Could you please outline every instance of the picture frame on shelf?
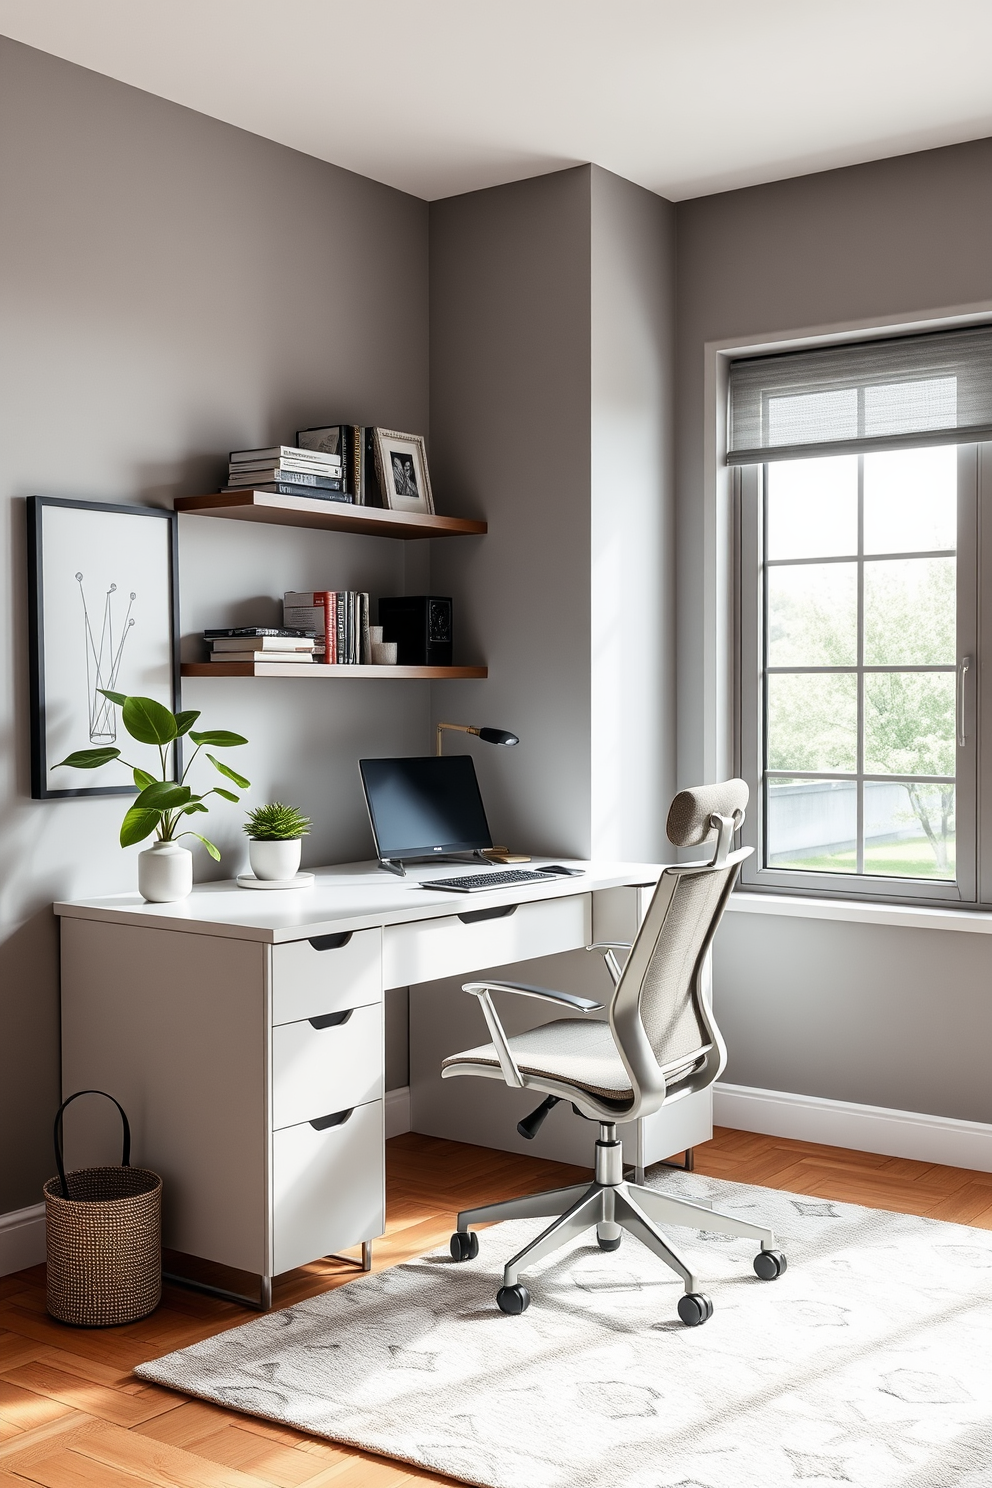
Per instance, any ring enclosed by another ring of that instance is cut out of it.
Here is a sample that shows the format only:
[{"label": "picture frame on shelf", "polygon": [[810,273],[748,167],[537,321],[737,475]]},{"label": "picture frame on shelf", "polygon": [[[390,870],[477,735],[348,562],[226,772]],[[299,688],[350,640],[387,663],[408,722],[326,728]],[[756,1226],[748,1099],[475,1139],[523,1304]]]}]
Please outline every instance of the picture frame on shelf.
[{"label": "picture frame on shelf", "polygon": [[388,509],[434,515],[434,507],[429,476],[424,436],[407,434],[388,429],[376,428],[374,432],[375,464],[383,505]]},{"label": "picture frame on shelf", "polygon": [[[35,496],[27,500],[31,762],[31,792],[33,799],[136,794],[132,770],[116,760],[89,772],[84,786],[71,769],[51,771],[56,764],[75,750],[119,744],[120,714],[100,689],[154,698],[176,713],[180,706],[178,518],[174,511],[153,507]],[[172,778],[180,767],[178,745],[173,744]]]}]

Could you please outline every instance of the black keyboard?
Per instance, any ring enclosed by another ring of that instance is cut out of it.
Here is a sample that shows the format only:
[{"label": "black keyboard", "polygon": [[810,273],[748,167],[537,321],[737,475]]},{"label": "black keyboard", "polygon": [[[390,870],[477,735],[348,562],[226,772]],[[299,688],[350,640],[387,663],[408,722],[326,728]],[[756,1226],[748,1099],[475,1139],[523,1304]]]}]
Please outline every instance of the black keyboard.
[{"label": "black keyboard", "polygon": [[553,871],[513,869],[460,876],[455,878],[430,880],[421,883],[420,887],[430,890],[448,890],[472,893],[490,889],[548,880],[564,876]]}]

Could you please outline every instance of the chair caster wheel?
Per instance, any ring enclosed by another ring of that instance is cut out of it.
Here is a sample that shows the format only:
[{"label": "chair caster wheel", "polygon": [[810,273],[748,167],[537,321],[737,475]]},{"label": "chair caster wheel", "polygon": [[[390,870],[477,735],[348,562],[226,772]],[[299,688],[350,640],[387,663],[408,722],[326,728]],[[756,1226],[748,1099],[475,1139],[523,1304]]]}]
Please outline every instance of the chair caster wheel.
[{"label": "chair caster wheel", "polygon": [[756,1276],[763,1281],[775,1280],[787,1270],[787,1259],[784,1253],[776,1250],[760,1251],[754,1258],[753,1267]]},{"label": "chair caster wheel", "polygon": [[600,1249],[609,1252],[616,1251],[620,1246],[622,1238],[622,1234],[617,1235],[614,1239],[607,1239],[600,1236],[597,1231],[597,1241]]},{"label": "chair caster wheel", "polygon": [[457,1262],[462,1262],[477,1258],[479,1251],[479,1244],[478,1235],[474,1232],[463,1232],[457,1231],[452,1234],[449,1247],[452,1258]]},{"label": "chair caster wheel", "polygon": [[678,1302],[678,1313],[681,1320],[687,1327],[699,1326],[712,1316],[713,1306],[711,1301],[706,1295],[699,1293],[685,1293]]},{"label": "chair caster wheel", "polygon": [[502,1286],[497,1293],[497,1305],[502,1312],[512,1315],[522,1314],[529,1307],[531,1299],[528,1289],[522,1285]]}]

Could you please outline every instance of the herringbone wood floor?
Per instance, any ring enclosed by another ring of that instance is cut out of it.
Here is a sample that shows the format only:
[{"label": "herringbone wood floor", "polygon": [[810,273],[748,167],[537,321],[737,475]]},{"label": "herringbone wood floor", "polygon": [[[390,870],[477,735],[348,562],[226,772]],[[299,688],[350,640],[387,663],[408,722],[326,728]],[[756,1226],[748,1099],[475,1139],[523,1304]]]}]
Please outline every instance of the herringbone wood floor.
[{"label": "herringbone wood floor", "polygon": [[[170,1286],[157,1313],[137,1324],[105,1330],[77,1330],[56,1323],[46,1315],[43,1266],[0,1279],[0,1488],[29,1483],[54,1488],[360,1488],[384,1488],[448,1480],[208,1405],[134,1379],[134,1365],[241,1323],[255,1314],[235,1306]],[[696,1150],[697,1171],[710,1175],[992,1228],[992,1175],[720,1129],[710,1144]],[[388,1231],[375,1248],[375,1269],[385,1268],[445,1241],[456,1211],[470,1204],[577,1181],[584,1170],[409,1134],[389,1142]],[[275,1289],[278,1306],[350,1281],[355,1272],[329,1261],[289,1274]]]}]

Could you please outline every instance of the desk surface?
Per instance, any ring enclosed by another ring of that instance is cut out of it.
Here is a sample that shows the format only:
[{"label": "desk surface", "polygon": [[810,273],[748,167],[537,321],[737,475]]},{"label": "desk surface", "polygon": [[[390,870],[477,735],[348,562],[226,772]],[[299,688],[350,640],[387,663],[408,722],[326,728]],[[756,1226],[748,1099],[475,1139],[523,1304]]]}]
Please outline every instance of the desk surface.
[{"label": "desk surface", "polygon": [[372,862],[335,865],[317,869],[315,885],[308,889],[277,891],[245,890],[231,880],[197,885],[186,899],[172,904],[148,904],[136,893],[53,905],[57,915],[271,943],[298,940],[306,936],[350,931],[441,917],[504,905],[533,902],[629,885],[655,885],[662,865],[542,858],[529,865],[536,869],[552,861],[582,869],[583,875],[468,894],[419,887],[435,879],[487,870],[476,864],[432,864],[410,867],[404,880],[383,871]]}]

